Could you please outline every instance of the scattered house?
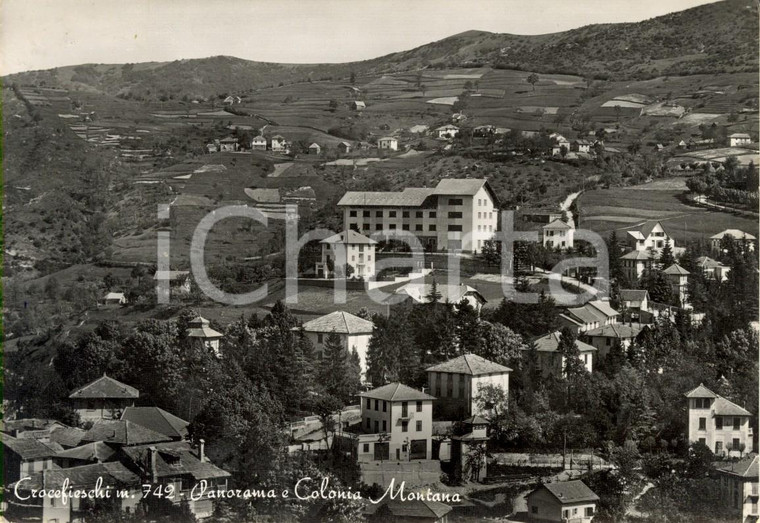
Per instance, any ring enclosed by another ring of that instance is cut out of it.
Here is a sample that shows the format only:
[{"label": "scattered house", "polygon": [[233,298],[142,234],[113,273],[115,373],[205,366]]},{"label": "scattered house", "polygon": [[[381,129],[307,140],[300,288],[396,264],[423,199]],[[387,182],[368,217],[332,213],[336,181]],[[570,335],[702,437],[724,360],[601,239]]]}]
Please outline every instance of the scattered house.
[{"label": "scattered house", "polygon": [[701,256],[696,259],[696,263],[703,271],[706,277],[714,279],[720,282],[726,281],[728,277],[731,267],[725,265],[718,261],[706,256]]},{"label": "scattered house", "polygon": [[270,148],[273,152],[283,154],[290,154],[290,144],[282,135],[276,135],[270,138]]},{"label": "scattered house", "polygon": [[398,151],[398,140],[394,137],[386,137],[388,136],[379,138],[377,143],[380,150],[387,150]]},{"label": "scattered house", "polygon": [[522,220],[528,222],[548,224],[557,220],[561,220],[563,216],[562,212],[550,211],[543,211],[530,210],[521,212]]},{"label": "scattered house", "polygon": [[215,142],[206,144],[206,147],[207,153],[214,153],[219,151],[220,150],[218,141]]},{"label": "scattered house", "polygon": [[459,133],[459,128],[450,124],[445,125],[435,129],[435,133],[437,138],[442,139],[450,139],[456,137]]},{"label": "scattered house", "polygon": [[361,111],[365,109],[366,105],[364,101],[357,101],[359,100],[351,102],[351,108],[355,111]]},{"label": "scattered house", "polygon": [[607,325],[617,323],[619,318],[619,312],[611,308],[608,301],[601,300],[595,300],[587,303],[581,307],[569,308],[563,313],[559,315],[559,321],[562,326],[567,326],[581,333]]},{"label": "scattered house", "polygon": [[673,294],[678,297],[679,301],[682,305],[687,303],[688,296],[687,291],[688,277],[690,273],[685,269],[676,263],[664,269],[663,272],[669,281]]},{"label": "scattered house", "polygon": [[134,406],[134,402],[139,396],[139,391],[133,387],[120,382],[105,375],[88,384],[72,392],[69,396],[73,409],[79,414],[81,421],[113,420],[119,418],[126,407]]},{"label": "scattered house", "polygon": [[596,504],[601,498],[580,480],[562,481],[543,484],[528,494],[526,498],[528,509],[528,521],[545,522],[591,523],[595,514]]},{"label": "scattered house", "polygon": [[542,234],[542,242],[545,247],[550,248],[558,248],[562,250],[573,248],[573,237],[574,227],[568,223],[560,219],[556,219],[550,223],[543,226],[541,230]]},{"label": "scattered house", "polygon": [[341,343],[349,352],[356,350],[359,357],[363,378],[367,369],[367,354],[369,343],[373,334],[374,324],[370,321],[343,311],[335,311],[304,323],[301,327],[292,328],[295,332],[301,330],[314,346],[317,358],[322,360],[328,336],[332,333],[338,334]]},{"label": "scattered house", "polygon": [[430,250],[461,250],[477,254],[486,240],[491,239],[498,226],[498,199],[486,179],[446,179],[440,181],[435,188],[407,188],[400,192],[347,191],[338,203],[344,214],[344,227],[368,234],[378,231],[390,236],[397,230],[413,232],[422,244],[423,248]]},{"label": "scattered house", "polygon": [[337,277],[354,277],[367,280],[375,277],[375,249],[376,241],[352,229],[350,229],[320,241],[322,252],[320,262],[317,262],[315,270],[319,278]]},{"label": "scattered house", "polygon": [[[543,377],[547,377],[552,375],[560,377],[564,372],[565,363],[564,358],[558,351],[561,334],[558,330],[535,339],[534,343],[537,349],[537,365]],[[579,359],[582,361],[588,372],[592,372],[593,368],[593,358],[596,348],[580,340],[576,340],[575,344],[579,351]],[[526,352],[532,349],[527,348],[522,350]]]},{"label": "scattered house", "polygon": [[127,300],[123,292],[109,292],[100,300],[102,305],[107,306],[115,306],[127,304]]},{"label": "scattered house", "polygon": [[3,451],[3,471],[6,484],[10,483],[29,476],[35,472],[53,468],[54,464],[53,459],[56,454],[65,449],[55,442],[45,442],[32,438],[17,438],[3,433],[2,439]]},{"label": "scattered house", "polygon": [[721,240],[727,236],[731,238],[740,245],[746,245],[749,252],[754,252],[757,238],[751,234],[735,229],[728,229],[711,236],[711,246],[713,251],[719,253],[721,252]]},{"label": "scattered house", "polygon": [[219,140],[218,150],[225,152],[233,152],[238,150],[239,146],[238,139],[233,137],[226,137],[226,138]]},{"label": "scattered house", "polygon": [[339,143],[337,147],[340,153],[345,154],[349,153],[351,150],[351,144],[348,142],[343,141]]},{"label": "scattered house", "polygon": [[751,136],[747,133],[734,133],[729,136],[729,143],[730,147],[738,147],[746,145],[752,142]]},{"label": "scattered house", "polygon": [[316,194],[314,190],[311,186],[303,186],[292,190],[285,193],[282,199],[286,202],[305,203],[311,203],[316,201]]},{"label": "scattered house", "polygon": [[583,139],[578,139],[571,142],[571,152],[589,153],[592,145],[590,141]]},{"label": "scattered house", "polygon": [[251,150],[267,151],[267,141],[265,137],[260,135],[253,138],[251,142]]},{"label": "scattered house", "polygon": [[739,456],[746,451],[751,451],[753,447],[753,431],[749,424],[751,414],[747,410],[716,394],[702,384],[686,394],[688,411],[688,444],[703,443],[718,456]]},{"label": "scattered house", "polygon": [[409,130],[409,132],[413,134],[423,134],[427,133],[429,129],[428,125],[427,125],[420,124],[412,126]]},{"label": "scattered house", "polygon": [[723,505],[727,509],[726,516],[735,521],[747,522],[758,521],[760,514],[758,510],[758,479],[760,471],[758,455],[750,455],[738,461],[731,460],[716,464],[717,480],[720,485],[720,498]]},{"label": "scattered house", "polygon": [[651,251],[657,254],[669,241],[675,255],[676,253],[676,246],[673,238],[662,225],[658,220],[651,222],[647,222],[637,229],[627,231],[626,239],[629,246],[632,250],[639,251]]},{"label": "scattered house", "polygon": [[627,349],[631,344],[647,326],[640,323],[614,323],[584,332],[584,337],[588,342],[598,350],[596,356],[598,361],[604,359],[615,344],[619,343],[623,349]]},{"label": "scattered house", "polygon": [[99,441],[117,446],[127,446],[170,441],[169,437],[142,426],[126,420],[102,420],[95,422],[82,438],[82,442],[95,442]]},{"label": "scattered house", "polygon": [[683,140],[681,140],[677,145],[677,146],[679,149],[683,149],[687,147],[687,143]]},{"label": "scattered house", "polygon": [[383,523],[394,522],[417,523],[448,523],[448,514],[454,509],[446,504],[431,500],[407,499],[409,500],[393,499],[389,497],[376,504],[368,503],[364,511],[365,517],[368,523]]},{"label": "scattered house", "polygon": [[220,341],[224,336],[223,334],[210,328],[209,321],[199,315],[191,320],[188,324],[187,336],[191,343],[196,345],[203,349],[213,351],[218,358],[221,355],[220,350]]},{"label": "scattered house", "polygon": [[456,113],[452,114],[451,119],[452,123],[457,123],[461,122],[466,121],[468,117],[463,113]]},{"label": "scattered house", "polygon": [[190,272],[188,271],[168,270],[170,271],[157,271],[154,276],[154,280],[168,280],[172,292],[177,292],[180,294],[184,294],[189,293],[191,289]]},{"label": "scattered house", "polygon": [[507,394],[509,390],[509,376],[512,369],[473,354],[466,354],[430,367],[426,368],[428,389],[436,398],[434,405],[434,420],[456,420],[471,416],[482,414],[476,402],[478,391],[481,386],[490,385],[501,387]]},{"label": "scattered house", "polygon": [[639,250],[634,250],[620,257],[622,269],[625,273],[628,280],[634,282],[639,280],[645,271],[653,268],[657,262],[656,258],[649,253]]},{"label": "scattered house", "polygon": [[631,321],[641,321],[642,312],[647,313],[649,312],[649,306],[650,298],[647,290],[629,289],[620,289],[620,299],[622,307],[628,315]]},{"label": "scattered house", "polygon": [[358,449],[357,456],[358,462],[387,461],[407,462],[415,460],[430,460],[432,453],[432,405],[435,398],[428,394],[399,383],[392,383],[360,394],[362,420],[361,427],[365,433],[357,437]]},{"label": "scattered house", "polygon": [[562,135],[558,133],[553,133],[548,137],[556,142],[552,147],[552,156],[558,156],[562,155],[563,147],[565,153],[570,152],[571,148],[570,141]]},{"label": "scattered house", "polygon": [[127,407],[122,414],[121,421],[129,421],[136,424],[168,437],[176,441],[180,441],[188,438],[188,422],[158,407]]},{"label": "scattered house", "polygon": [[242,101],[241,97],[233,95],[232,95],[225,97],[222,104],[227,105],[240,104]]},{"label": "scattered house", "polygon": [[660,143],[656,143],[658,144],[655,144],[654,148],[653,148],[655,152],[661,152],[666,148]]},{"label": "scattered house", "polygon": [[495,134],[495,130],[496,130],[495,126],[491,125],[484,125],[473,128],[473,136],[480,137],[486,137]]},{"label": "scattered house", "polygon": [[[436,291],[440,296],[438,300],[441,303],[450,303],[455,306],[464,300],[479,314],[483,306],[487,301],[479,291],[473,287],[460,283],[459,285],[447,284],[436,284]],[[412,282],[405,285],[396,290],[396,294],[400,294],[407,295],[415,303],[419,304],[430,303],[433,299],[433,283],[416,283]]]},{"label": "scattered house", "polygon": [[316,143],[312,143],[308,148],[309,155],[310,154],[317,155],[321,154],[321,147],[320,145]]}]

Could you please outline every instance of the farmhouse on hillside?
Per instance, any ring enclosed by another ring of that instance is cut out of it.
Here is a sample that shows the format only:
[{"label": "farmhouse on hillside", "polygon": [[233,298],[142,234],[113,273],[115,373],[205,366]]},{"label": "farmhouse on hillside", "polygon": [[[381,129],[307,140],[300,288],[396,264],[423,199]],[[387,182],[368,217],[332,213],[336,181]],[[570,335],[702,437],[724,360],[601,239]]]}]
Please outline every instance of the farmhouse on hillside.
[{"label": "farmhouse on hillside", "polygon": [[265,137],[260,134],[252,139],[251,146],[251,150],[255,150],[264,151],[267,149],[267,141]]},{"label": "farmhouse on hillside", "polygon": [[340,153],[345,154],[349,153],[351,150],[351,145],[349,142],[343,141],[339,143],[337,147]]},{"label": "farmhouse on hillside", "polygon": [[450,124],[445,125],[435,129],[435,133],[437,138],[442,139],[447,139],[456,137],[459,133],[459,128]]},{"label": "farmhouse on hillside", "polygon": [[747,248],[750,252],[754,252],[756,242],[757,238],[751,234],[742,231],[737,229],[727,229],[710,237],[712,251],[719,253],[721,250],[721,240],[726,236],[739,243],[739,247],[742,248],[742,245],[746,244]]},{"label": "farmhouse on hillside", "polygon": [[276,135],[271,137],[270,144],[270,148],[272,152],[283,154],[290,154],[290,144],[282,135]]},{"label": "farmhouse on hillside", "polygon": [[127,301],[124,292],[108,292],[100,301],[102,305],[124,305]]},{"label": "farmhouse on hillside", "polygon": [[81,421],[87,421],[119,419],[123,410],[127,407],[134,406],[134,402],[139,396],[139,391],[133,387],[120,382],[105,375],[70,393],[69,397],[72,408],[79,414]]},{"label": "farmhouse on hillside", "polygon": [[376,241],[354,230],[350,229],[320,241],[322,248],[320,261],[316,263],[315,269],[317,276],[322,278],[337,277],[356,277],[362,279],[369,279],[375,276],[375,249]]},{"label": "farmhouse on hillside", "polygon": [[390,150],[394,151],[398,150],[398,140],[393,137],[381,137],[378,141],[378,148],[381,150]]},{"label": "farmhouse on hillside", "polygon": [[734,133],[729,136],[729,143],[730,147],[738,147],[749,144],[752,142],[751,136],[747,133]]},{"label": "farmhouse on hillside", "polygon": [[526,498],[528,507],[528,521],[535,522],[558,522],[591,523],[596,510],[596,505],[600,497],[580,480],[571,481],[560,481],[543,484],[528,494]]},{"label": "farmhouse on hillside", "polygon": [[310,154],[317,155],[321,154],[321,147],[320,145],[316,143],[312,143],[308,148],[309,155]]},{"label": "farmhouse on hillside", "polygon": [[361,111],[365,109],[366,105],[364,101],[360,101],[356,100],[358,101],[353,101],[351,104],[351,108],[355,111]]},{"label": "farmhouse on hillside", "polygon": [[227,137],[219,140],[219,150],[225,152],[233,152],[238,150],[239,146],[238,139],[233,137]]}]

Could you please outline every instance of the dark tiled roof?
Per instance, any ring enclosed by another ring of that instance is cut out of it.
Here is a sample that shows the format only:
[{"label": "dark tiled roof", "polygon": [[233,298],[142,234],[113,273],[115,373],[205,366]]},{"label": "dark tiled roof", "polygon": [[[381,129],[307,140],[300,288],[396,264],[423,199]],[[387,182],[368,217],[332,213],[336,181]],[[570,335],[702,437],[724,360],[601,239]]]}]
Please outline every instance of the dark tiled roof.
[{"label": "dark tiled roof", "polygon": [[557,482],[544,484],[527,496],[530,496],[541,489],[545,489],[549,492],[562,504],[597,501],[601,498],[580,480]]},{"label": "dark tiled roof", "polygon": [[31,438],[15,438],[5,434],[2,438],[2,444],[23,459],[28,460],[40,459],[53,456],[58,452],[64,450],[58,443],[52,442],[44,443],[38,440]]},{"label": "dark tiled roof", "polygon": [[393,519],[399,518],[403,520],[421,518],[429,518],[426,520],[439,520],[453,510],[450,506],[436,501],[418,500],[386,499],[377,504],[368,504],[365,510],[365,514],[369,516],[386,516]]},{"label": "dark tiled roof", "polygon": [[663,271],[665,274],[676,275],[688,275],[691,273],[685,269],[684,268],[677,264],[673,264],[667,268]]},{"label": "dark tiled roof", "polygon": [[391,383],[361,394],[359,396],[375,399],[390,401],[405,401],[428,400],[434,400],[434,397],[421,391],[407,386],[400,383]]},{"label": "dark tiled roof", "polygon": [[630,260],[648,260],[652,259],[649,253],[642,251],[635,250],[622,256],[621,259]]},{"label": "dark tiled roof", "polygon": [[50,429],[55,426],[63,427],[64,425],[57,421],[51,419],[29,418],[21,418],[23,419],[9,420],[3,420],[3,432],[11,433],[15,431],[33,431]]},{"label": "dark tiled roof", "polygon": [[97,441],[66,450],[58,452],[55,457],[100,462],[108,461],[116,452],[114,448],[103,442]]},{"label": "dark tiled roof", "polygon": [[164,410],[157,407],[126,407],[120,419],[124,421],[129,421],[158,433],[162,434],[171,438],[178,438],[183,439],[188,433],[189,422],[182,419]]},{"label": "dark tiled roof", "polygon": [[758,455],[749,455],[737,462],[728,462],[717,464],[716,469],[721,472],[753,479],[753,480],[757,482],[760,471]]},{"label": "dark tiled roof", "polygon": [[715,415],[742,416],[752,416],[747,410],[736,404],[720,396],[716,398],[713,407]]},{"label": "dark tiled roof", "polygon": [[684,395],[688,398],[715,398],[720,397],[702,384],[699,385],[699,386]]},{"label": "dark tiled roof", "polygon": [[488,182],[484,179],[467,179],[445,178],[440,181],[434,190],[434,194],[439,195],[462,195],[473,196]]},{"label": "dark tiled roof", "polygon": [[72,392],[68,397],[72,398],[103,399],[112,399],[139,398],[139,391],[135,388],[104,375],[92,382]]},{"label": "dark tiled roof", "polygon": [[647,290],[627,289],[621,289],[620,294],[622,301],[641,302],[645,299],[649,299],[648,292]]},{"label": "dark tiled roof", "polygon": [[[561,334],[558,330],[536,339],[535,342],[538,351],[547,352],[557,352],[559,343],[561,336]],[[576,345],[581,353],[586,352],[596,351],[598,350],[594,347],[576,339]]]},{"label": "dark tiled roof", "polygon": [[[60,489],[67,478],[70,487],[75,489],[80,488],[93,488],[98,480],[102,477],[102,487],[120,487],[131,486],[140,488],[141,479],[120,462],[109,462],[62,469],[49,469],[44,472],[44,489]],[[43,471],[32,474],[30,478],[19,484],[19,487],[27,490],[43,488]]]},{"label": "dark tiled roof", "polygon": [[337,205],[340,206],[380,206],[409,207],[418,207],[422,205],[426,198],[432,195],[434,190],[431,188],[407,188],[400,192],[382,192],[352,191],[346,192]]},{"label": "dark tiled roof", "polygon": [[471,354],[466,354],[447,361],[427,368],[426,372],[442,372],[475,375],[510,372],[513,369],[490,361],[477,355]]},{"label": "dark tiled roof", "polygon": [[201,462],[189,442],[172,442],[123,448],[123,452],[134,464],[143,469],[146,473],[150,472],[151,447],[156,449],[156,470],[158,477],[174,477],[182,475],[190,475],[196,480],[230,477],[229,473],[207,461]]},{"label": "dark tiled roof", "polygon": [[83,429],[71,427],[56,427],[51,430],[49,437],[50,440],[55,442],[66,448],[77,447],[86,433]]},{"label": "dark tiled roof", "polygon": [[136,445],[157,442],[170,441],[169,437],[129,421],[98,421],[87,432],[82,440],[90,442],[93,441],[99,441],[121,445]]},{"label": "dark tiled roof", "polygon": [[329,333],[334,331],[339,334],[371,334],[375,325],[370,321],[343,311],[335,311],[331,313],[309,321],[303,324],[303,330],[309,332],[316,332]]},{"label": "dark tiled roof", "polygon": [[635,323],[627,324],[621,323],[619,324],[611,324],[587,331],[585,334],[589,336],[594,336],[616,338],[624,339],[635,338],[646,326],[639,323]]}]

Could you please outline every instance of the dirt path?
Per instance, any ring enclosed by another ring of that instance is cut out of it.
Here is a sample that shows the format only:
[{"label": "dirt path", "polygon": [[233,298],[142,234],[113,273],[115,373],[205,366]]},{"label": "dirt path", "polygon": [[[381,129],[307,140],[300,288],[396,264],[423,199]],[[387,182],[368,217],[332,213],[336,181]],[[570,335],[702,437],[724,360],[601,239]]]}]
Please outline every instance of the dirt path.
[{"label": "dirt path", "polygon": [[583,191],[579,191],[574,193],[569,194],[565,199],[560,205],[560,210],[566,212],[568,216],[569,220],[574,222],[573,214],[570,208],[572,204]]}]

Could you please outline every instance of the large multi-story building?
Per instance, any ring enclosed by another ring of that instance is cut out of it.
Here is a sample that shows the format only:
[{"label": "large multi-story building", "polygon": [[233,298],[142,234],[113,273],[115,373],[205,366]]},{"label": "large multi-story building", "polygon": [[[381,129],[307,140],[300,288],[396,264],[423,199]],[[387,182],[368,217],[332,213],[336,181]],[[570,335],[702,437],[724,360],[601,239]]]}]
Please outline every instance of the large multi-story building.
[{"label": "large multi-story building", "polygon": [[485,242],[493,237],[498,228],[498,201],[495,194],[485,179],[442,179],[435,188],[407,188],[400,192],[347,192],[338,203],[344,214],[344,227],[367,235],[380,232],[388,236],[398,231],[407,231],[415,235],[427,250],[459,250],[479,253]]},{"label": "large multi-story building", "polygon": [[749,423],[751,415],[746,409],[716,394],[702,384],[686,394],[688,405],[688,439],[690,444],[699,442],[705,444],[717,455],[739,456],[746,452],[751,452],[753,445],[753,435]]},{"label": "large multi-story building", "polygon": [[433,396],[399,383],[392,383],[361,394],[362,434],[357,437],[358,448],[357,453],[358,461],[363,462],[393,460],[397,461],[430,460],[432,455],[432,410]]},{"label": "large multi-story building", "polygon": [[350,276],[365,279],[369,279],[375,277],[375,249],[376,241],[353,230],[347,230],[321,241],[322,251],[320,261],[316,263],[315,269],[317,276],[326,278],[331,277]]}]

